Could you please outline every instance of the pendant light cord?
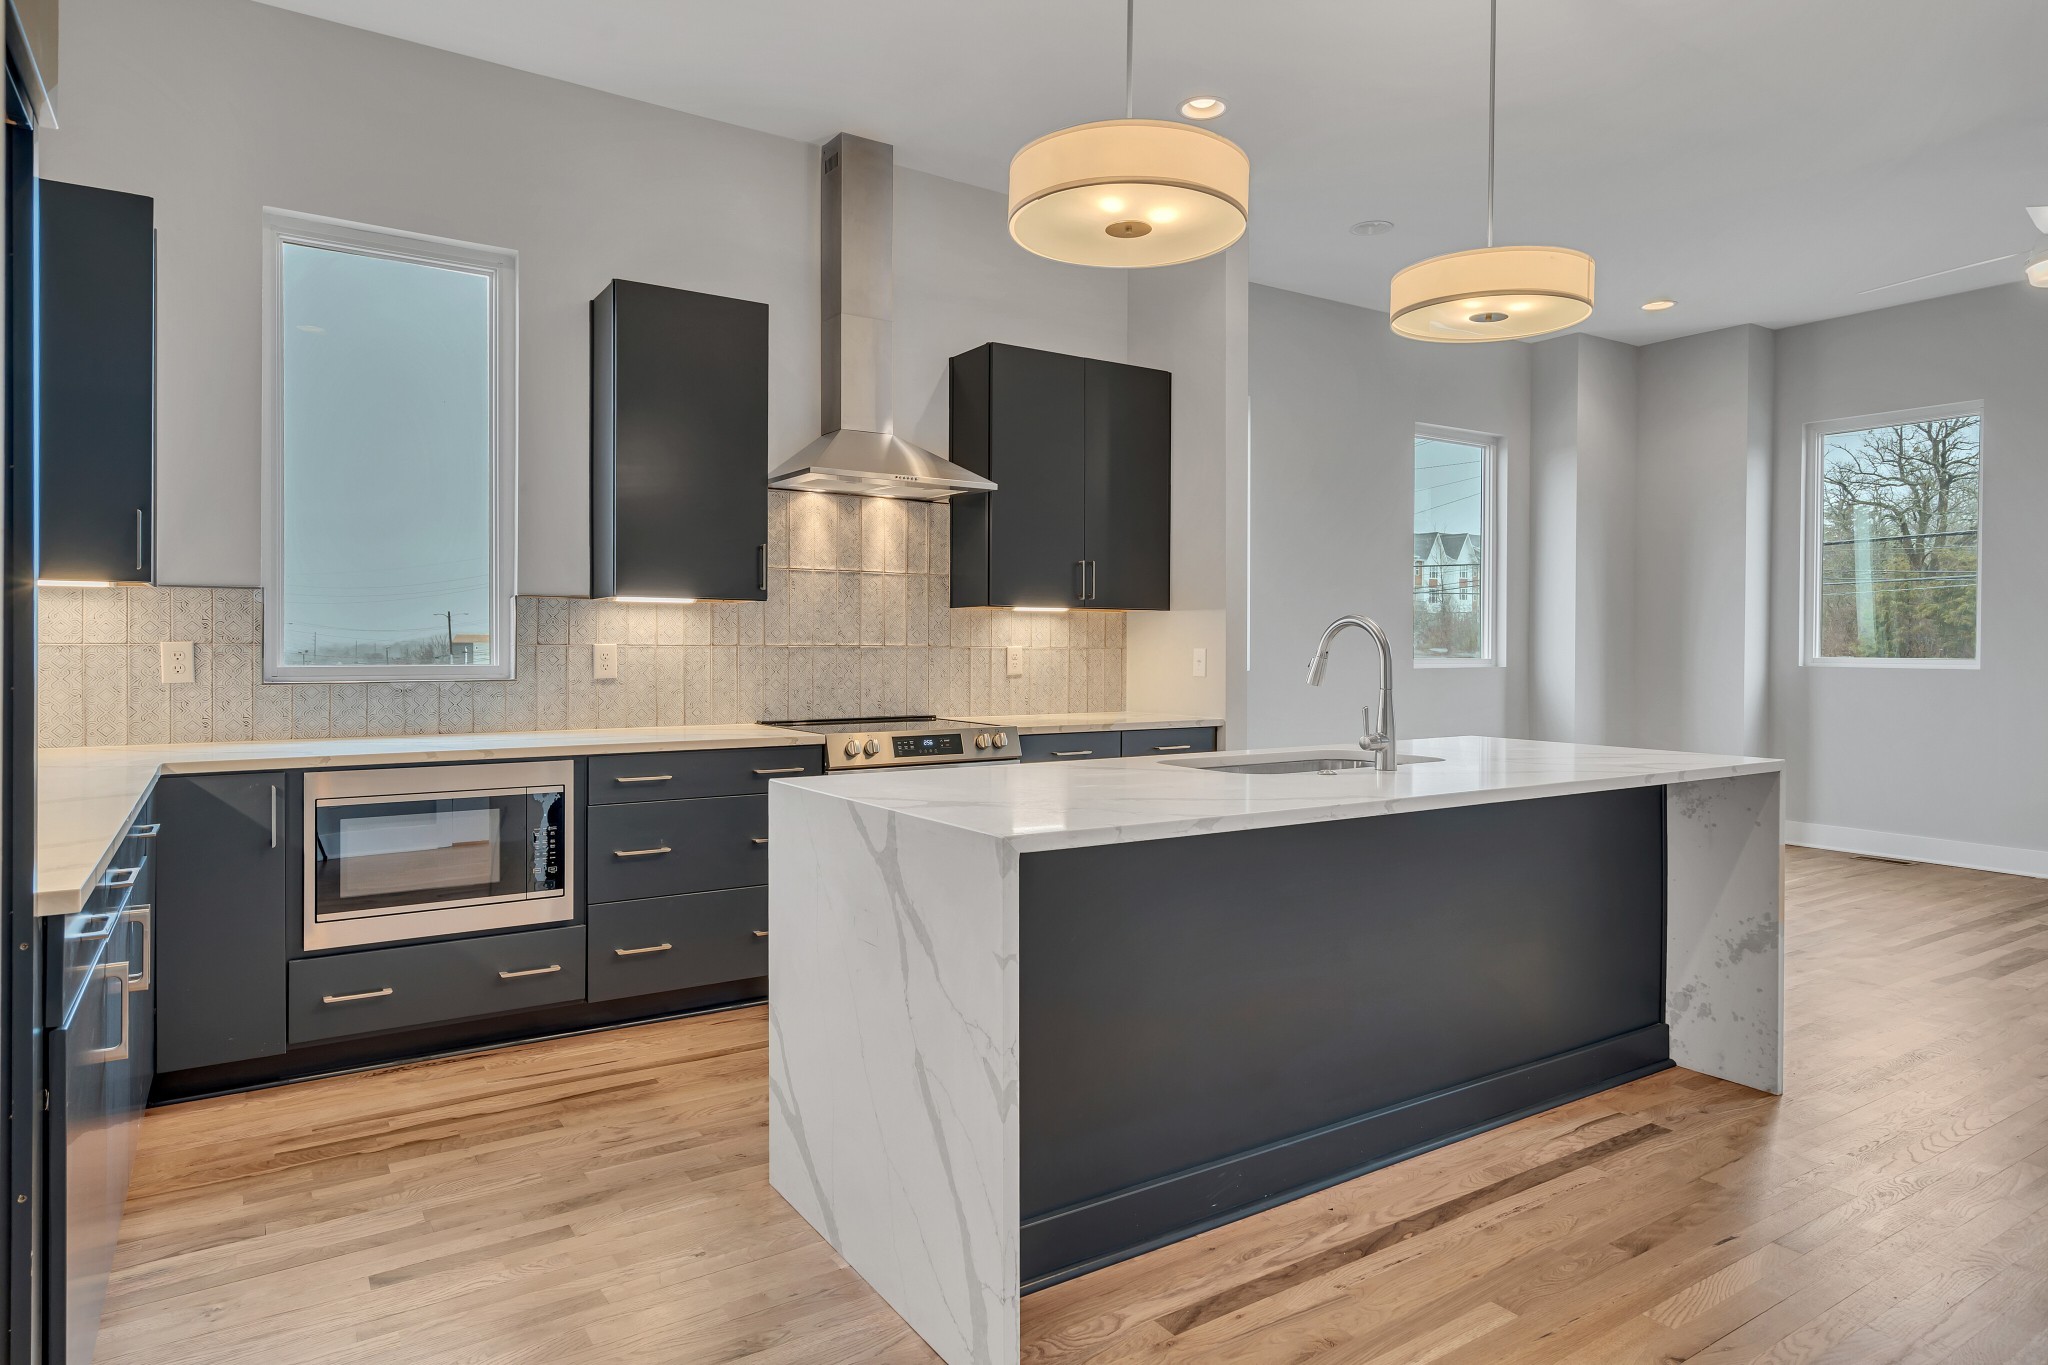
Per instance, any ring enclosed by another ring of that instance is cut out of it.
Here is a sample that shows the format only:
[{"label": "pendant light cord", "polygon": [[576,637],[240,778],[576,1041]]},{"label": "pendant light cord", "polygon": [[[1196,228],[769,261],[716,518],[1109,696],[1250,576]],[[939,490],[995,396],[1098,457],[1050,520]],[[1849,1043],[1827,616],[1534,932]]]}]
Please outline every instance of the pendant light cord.
[{"label": "pendant light cord", "polygon": [[1133,63],[1135,16],[1135,0],[1126,0],[1126,61],[1125,66],[1126,120],[1131,119],[1134,115],[1133,84]]},{"label": "pendant light cord", "polygon": [[1487,245],[1490,249],[1494,244],[1495,149],[1497,133],[1497,34],[1498,0],[1489,0],[1489,82],[1487,174]]}]

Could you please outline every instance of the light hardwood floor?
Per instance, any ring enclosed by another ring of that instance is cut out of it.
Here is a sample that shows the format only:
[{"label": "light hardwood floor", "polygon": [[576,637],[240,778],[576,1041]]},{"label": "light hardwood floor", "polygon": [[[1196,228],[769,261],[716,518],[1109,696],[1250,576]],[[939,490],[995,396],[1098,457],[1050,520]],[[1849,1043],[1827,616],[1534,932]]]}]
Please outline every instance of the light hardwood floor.
[{"label": "light hardwood floor", "polygon": [[[1789,1093],[1780,1100],[1682,1071],[1662,1073],[1366,1177],[1026,1299],[1026,1359],[1036,1365],[1122,1365],[1174,1361],[1412,1365],[1663,1362],[1882,1365],[2048,1361],[2048,881],[1789,851]],[[928,1362],[936,1360],[765,1184],[765,1016],[758,1008],[176,1107],[148,1116],[103,1337],[100,1365],[583,1362]]]}]

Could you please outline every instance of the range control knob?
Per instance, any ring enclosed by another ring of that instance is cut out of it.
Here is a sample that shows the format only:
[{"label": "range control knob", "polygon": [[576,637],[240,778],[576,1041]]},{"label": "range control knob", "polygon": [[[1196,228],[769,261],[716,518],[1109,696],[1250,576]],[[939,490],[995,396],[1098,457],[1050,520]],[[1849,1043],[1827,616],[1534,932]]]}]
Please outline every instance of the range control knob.
[{"label": "range control knob", "polygon": [[880,746],[877,740],[871,738],[866,741],[863,751],[867,756],[872,757],[879,753]]},{"label": "range control knob", "polygon": [[1006,732],[996,732],[993,737],[993,743],[995,748],[1002,749],[1007,747],[1009,740]]},{"label": "range control knob", "polygon": [[851,758],[858,756],[861,750],[860,742],[856,739],[850,739],[845,743],[844,752],[846,757]]},{"label": "range control knob", "polygon": [[990,747],[991,741],[991,737],[986,733],[978,733],[975,738],[975,744],[978,749],[986,749]]}]

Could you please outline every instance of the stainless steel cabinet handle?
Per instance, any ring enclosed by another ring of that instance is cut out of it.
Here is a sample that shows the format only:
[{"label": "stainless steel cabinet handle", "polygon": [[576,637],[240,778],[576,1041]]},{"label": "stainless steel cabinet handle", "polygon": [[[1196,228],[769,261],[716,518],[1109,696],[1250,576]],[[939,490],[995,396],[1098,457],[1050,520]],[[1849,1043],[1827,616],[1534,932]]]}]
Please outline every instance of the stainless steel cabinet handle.
[{"label": "stainless steel cabinet handle", "polygon": [[765,938],[769,936],[769,930],[753,930],[751,935],[757,938]]},{"label": "stainless steel cabinet handle", "polygon": [[558,973],[563,969],[560,964],[552,964],[544,967],[515,971],[499,971],[498,975],[501,980],[506,980]]},{"label": "stainless steel cabinet handle", "polygon": [[754,846],[766,846],[770,842],[767,836],[752,837],[750,841]]},{"label": "stainless steel cabinet handle", "polygon": [[131,1019],[129,964],[124,961],[103,963],[94,970],[92,980],[113,982],[120,995],[120,1040],[109,1048],[87,1050],[87,1056],[99,1062],[115,1062],[126,1060],[130,1053]]},{"label": "stainless steel cabinet handle", "polygon": [[139,572],[145,571],[145,514],[142,508],[135,509],[136,545],[136,556],[135,569]]},{"label": "stainless steel cabinet handle", "polygon": [[756,776],[769,777],[787,775],[802,775],[808,770],[802,766],[784,768],[768,769],[754,769],[752,773]]},{"label": "stainless steel cabinet handle", "polygon": [[389,986],[375,990],[361,993],[337,995],[322,995],[322,1002],[330,1005],[391,996],[395,990]]},{"label": "stainless steel cabinet handle", "polygon": [[121,922],[139,925],[142,932],[141,946],[136,955],[140,960],[140,972],[127,976],[127,988],[134,991],[147,991],[152,987],[154,954],[153,941],[153,919],[150,905],[130,906],[122,912]]},{"label": "stainless steel cabinet handle", "polygon": [[139,865],[131,868],[110,869],[101,882],[102,888],[114,890],[124,890],[132,887],[138,878],[142,869]]},{"label": "stainless steel cabinet handle", "polygon": [[657,774],[652,775],[618,776],[614,778],[615,783],[622,785],[665,782],[673,780],[673,774]]},{"label": "stainless steel cabinet handle", "polygon": [[131,838],[142,840],[155,839],[160,832],[161,822],[133,826],[128,834]]},{"label": "stainless steel cabinet handle", "polygon": [[1080,601],[1087,601],[1087,560],[1075,561],[1076,569],[1076,581],[1075,600]]},{"label": "stainless steel cabinet handle", "polygon": [[1153,746],[1152,751],[1161,753],[1168,752],[1176,752],[1190,750],[1193,746],[1189,744],[1178,744],[1174,745],[1167,745]]},{"label": "stainless steel cabinet handle", "polygon": [[651,848],[627,850],[615,850],[613,856],[617,858],[635,858],[665,855],[673,851],[670,846],[659,846]]},{"label": "stainless steel cabinet handle", "polygon": [[1089,560],[1088,565],[1088,587],[1087,600],[1094,601],[1098,594],[1098,561]]},{"label": "stainless steel cabinet handle", "polygon": [[1052,751],[1051,756],[1057,758],[1070,758],[1092,756],[1094,751],[1089,749],[1069,751]]},{"label": "stainless steel cabinet handle", "polygon": [[670,951],[673,947],[672,943],[664,942],[656,945],[634,948],[614,948],[615,955],[622,957],[629,957]]},{"label": "stainless steel cabinet handle", "polygon": [[78,933],[75,937],[80,941],[100,941],[109,938],[121,917],[120,912],[109,912],[96,916],[101,922],[96,929]]},{"label": "stainless steel cabinet handle", "polygon": [[767,544],[762,544],[757,547],[757,590],[765,593],[767,589],[768,568],[767,563]]},{"label": "stainless steel cabinet handle", "polygon": [[281,789],[274,783],[270,789],[270,847],[275,850],[279,845],[281,818]]}]

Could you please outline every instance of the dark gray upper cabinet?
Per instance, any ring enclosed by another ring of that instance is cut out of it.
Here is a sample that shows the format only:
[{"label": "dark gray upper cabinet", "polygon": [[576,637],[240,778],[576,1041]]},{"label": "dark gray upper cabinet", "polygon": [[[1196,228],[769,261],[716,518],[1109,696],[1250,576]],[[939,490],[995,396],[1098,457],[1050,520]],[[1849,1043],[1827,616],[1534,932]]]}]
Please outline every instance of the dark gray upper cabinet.
[{"label": "dark gray upper cabinet", "polygon": [[631,596],[765,601],[767,521],[768,309],[764,304],[615,279],[592,303],[591,595],[595,597]]},{"label": "dark gray upper cabinet", "polygon": [[40,578],[138,583],[153,580],[155,275],[153,201],[143,196],[47,180],[39,182],[40,282]]},{"label": "dark gray upper cabinet", "polygon": [[950,379],[951,459],[999,484],[996,493],[952,499],[952,606],[1081,606],[1104,609],[1161,610],[1170,609],[1171,375],[1162,371],[990,342],[953,359]]}]

